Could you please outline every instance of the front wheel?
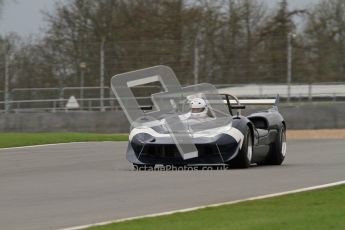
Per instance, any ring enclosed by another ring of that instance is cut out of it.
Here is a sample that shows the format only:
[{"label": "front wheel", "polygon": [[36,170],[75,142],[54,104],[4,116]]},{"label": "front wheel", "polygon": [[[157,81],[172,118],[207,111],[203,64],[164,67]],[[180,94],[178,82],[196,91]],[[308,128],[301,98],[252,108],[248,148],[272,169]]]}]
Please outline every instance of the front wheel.
[{"label": "front wheel", "polygon": [[229,162],[229,167],[232,168],[247,168],[251,165],[253,154],[253,142],[251,132],[248,126],[247,128],[246,135],[245,135],[242,146],[238,154],[234,159]]}]

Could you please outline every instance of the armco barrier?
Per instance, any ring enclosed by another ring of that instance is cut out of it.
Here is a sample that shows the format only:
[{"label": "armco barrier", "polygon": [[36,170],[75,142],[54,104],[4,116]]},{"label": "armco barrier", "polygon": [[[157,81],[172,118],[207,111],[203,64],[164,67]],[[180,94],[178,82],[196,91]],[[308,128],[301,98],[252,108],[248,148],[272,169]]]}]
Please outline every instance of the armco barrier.
[{"label": "armco barrier", "polygon": [[[129,129],[129,124],[125,116],[121,110],[114,112],[66,112],[56,113],[18,113],[0,114],[0,132],[83,132],[106,133],[128,133]],[[286,119],[288,129],[330,129],[345,128],[345,103],[336,103],[304,104],[287,106],[282,104],[280,111]]]}]

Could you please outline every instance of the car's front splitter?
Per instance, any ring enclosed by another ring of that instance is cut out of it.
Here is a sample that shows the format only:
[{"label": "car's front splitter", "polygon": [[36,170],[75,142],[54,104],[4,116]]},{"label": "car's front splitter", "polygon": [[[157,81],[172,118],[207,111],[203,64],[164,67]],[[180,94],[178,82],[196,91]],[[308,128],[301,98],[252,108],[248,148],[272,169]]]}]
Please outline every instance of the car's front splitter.
[{"label": "car's front splitter", "polygon": [[184,160],[177,147],[172,140],[170,141],[165,140],[161,142],[155,138],[148,136],[139,135],[134,137],[128,146],[127,156],[127,160],[135,164],[160,164],[167,165],[172,164],[181,165],[204,164],[218,164],[227,163],[237,155],[241,144],[233,137],[227,134],[220,134],[212,138],[202,138],[192,139],[198,151],[198,156],[190,159]]}]

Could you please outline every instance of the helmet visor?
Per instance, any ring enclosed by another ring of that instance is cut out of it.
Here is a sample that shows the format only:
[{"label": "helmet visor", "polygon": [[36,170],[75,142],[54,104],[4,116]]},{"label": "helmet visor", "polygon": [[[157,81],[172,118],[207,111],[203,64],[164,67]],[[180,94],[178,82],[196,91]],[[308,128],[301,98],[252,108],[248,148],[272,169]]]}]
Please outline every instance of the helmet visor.
[{"label": "helmet visor", "polygon": [[192,108],[192,113],[200,113],[204,111],[206,109],[204,108]]}]

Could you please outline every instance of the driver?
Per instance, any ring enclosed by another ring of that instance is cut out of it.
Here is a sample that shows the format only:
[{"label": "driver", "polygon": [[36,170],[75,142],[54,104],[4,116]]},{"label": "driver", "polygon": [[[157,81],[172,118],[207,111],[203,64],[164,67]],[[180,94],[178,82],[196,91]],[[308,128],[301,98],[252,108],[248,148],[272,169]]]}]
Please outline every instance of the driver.
[{"label": "driver", "polygon": [[193,98],[195,99],[191,100],[191,110],[190,117],[193,118],[208,118],[208,110],[207,105],[204,99],[200,98]]}]

